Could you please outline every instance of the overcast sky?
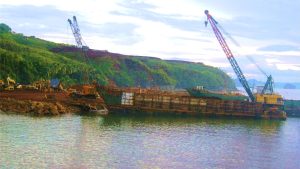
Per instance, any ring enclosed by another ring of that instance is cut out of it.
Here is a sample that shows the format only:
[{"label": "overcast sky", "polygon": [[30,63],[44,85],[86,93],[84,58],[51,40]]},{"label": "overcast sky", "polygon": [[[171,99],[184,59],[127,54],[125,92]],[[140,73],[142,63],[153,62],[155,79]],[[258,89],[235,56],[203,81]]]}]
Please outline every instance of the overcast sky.
[{"label": "overcast sky", "polygon": [[241,68],[248,79],[254,78],[265,81],[265,77],[246,56],[251,56],[268,74],[272,74],[275,80],[279,82],[300,82],[300,1],[292,0],[229,0],[223,1],[209,0],[83,0],[0,0],[0,22],[6,23],[16,32],[57,42],[76,44],[66,20],[76,14],[83,37],[87,45],[91,48],[126,54],[158,57],[164,59],[173,59],[200,62],[220,68],[235,78],[232,69],[210,27],[204,27],[205,16],[203,11],[207,8],[219,23],[239,43],[238,47],[227,38],[229,44]]}]

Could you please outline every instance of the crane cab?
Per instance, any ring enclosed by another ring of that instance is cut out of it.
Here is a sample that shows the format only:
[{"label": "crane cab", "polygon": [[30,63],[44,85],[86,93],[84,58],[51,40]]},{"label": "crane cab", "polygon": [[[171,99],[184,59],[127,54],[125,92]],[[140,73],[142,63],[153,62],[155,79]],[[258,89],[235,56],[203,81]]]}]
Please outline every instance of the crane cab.
[{"label": "crane cab", "polygon": [[284,105],[283,98],[281,95],[275,93],[271,94],[263,94],[257,93],[256,92],[255,97],[256,102],[257,102],[269,105],[277,105],[282,106]]},{"label": "crane cab", "polygon": [[92,95],[97,93],[96,88],[94,86],[90,85],[83,85],[82,88],[83,88],[82,93],[85,95]]}]

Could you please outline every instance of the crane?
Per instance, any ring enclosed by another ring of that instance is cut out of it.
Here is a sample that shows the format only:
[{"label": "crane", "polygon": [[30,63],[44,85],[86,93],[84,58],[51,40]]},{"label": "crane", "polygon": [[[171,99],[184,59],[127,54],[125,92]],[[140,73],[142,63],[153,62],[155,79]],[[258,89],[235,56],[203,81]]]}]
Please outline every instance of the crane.
[{"label": "crane", "polygon": [[272,94],[273,94],[274,90],[273,88],[274,82],[272,76],[273,75],[269,75],[268,77],[267,75],[267,80],[263,88],[263,89],[260,94],[262,95],[267,93]]},{"label": "crane", "polygon": [[259,71],[267,77],[267,80],[263,88],[260,93],[262,95],[267,93],[269,94],[273,94],[274,90],[273,85],[274,87],[274,83],[272,75],[267,75],[267,73],[256,63],[252,57],[248,56],[246,57],[257,67]]},{"label": "crane", "polygon": [[[267,77],[267,80],[260,93],[262,95],[267,93],[269,94],[273,94],[274,90],[273,88],[274,84],[274,83],[273,79],[271,75],[267,75],[267,74],[254,60],[251,56],[247,56],[248,59],[257,67],[259,71]],[[225,30],[221,25],[216,22],[217,28],[222,31],[224,35],[225,34],[229,39],[233,43],[237,46],[239,47],[241,45],[226,31]],[[205,23],[206,25],[208,24],[206,23]]]},{"label": "crane", "polygon": [[77,16],[73,16],[73,23],[71,19],[68,19],[68,21],[74,36],[77,44],[77,47],[82,49],[85,50],[89,49],[87,45],[84,42],[82,38],[78,24],[76,17]]},{"label": "crane", "polygon": [[237,62],[232,53],[223,36],[217,26],[218,22],[210,15],[208,10],[205,10],[205,13],[208,21],[205,22],[206,26],[208,23],[209,22],[214,32],[216,37],[218,40],[232,67],[240,82],[246,91],[249,97],[252,102],[255,101],[255,98],[244,75]]},{"label": "crane", "polygon": [[[89,48],[85,43],[82,38],[76,16],[73,16],[73,21],[70,19],[68,19],[69,24],[73,33],[75,40],[77,44],[77,47],[81,49],[84,56],[85,62],[89,63],[87,62],[89,61],[88,54]],[[76,93],[72,93],[72,95],[78,98],[84,97],[89,98],[99,98],[99,95],[97,91],[96,90],[95,86],[89,85],[89,72],[87,69],[84,73],[83,78],[84,83],[85,83],[82,87],[82,92],[80,93],[74,92]]]},{"label": "crane", "polygon": [[[252,103],[253,102],[259,102],[263,103],[268,106],[271,107],[275,105],[283,106],[283,98],[281,95],[273,93],[273,79],[271,75],[267,76],[267,81],[261,93],[256,93],[255,95],[253,94],[245,77],[229,47],[225,39],[220,31],[218,22],[210,15],[208,10],[205,10],[204,14],[205,13],[207,17],[207,21],[204,22],[206,26],[210,23],[215,35],[218,40],[232,67],[240,82],[247,93]],[[266,91],[270,91],[267,94]]]},{"label": "crane", "polygon": [[[269,94],[273,94],[274,90],[273,85],[274,87],[274,82],[272,77],[271,75],[267,75],[267,74],[255,61],[251,56],[247,56],[247,57],[257,68],[261,73],[267,77],[267,80],[260,93],[262,95],[267,93]],[[217,23],[218,24],[216,24],[219,29],[224,34],[229,38],[229,40],[237,46],[239,47],[241,45],[226,31],[225,30],[221,25]],[[208,24],[206,23],[205,23],[206,25]]]},{"label": "crane", "polygon": [[[79,47],[82,51],[82,53],[86,62],[88,62],[88,53],[87,53],[89,49],[89,48],[85,43],[81,35],[78,23],[76,17],[77,16],[73,16],[73,21],[70,19],[68,19],[69,24],[73,33],[78,49]],[[84,83],[88,83],[89,79],[88,74],[90,73],[87,71],[85,71],[83,79]]]}]

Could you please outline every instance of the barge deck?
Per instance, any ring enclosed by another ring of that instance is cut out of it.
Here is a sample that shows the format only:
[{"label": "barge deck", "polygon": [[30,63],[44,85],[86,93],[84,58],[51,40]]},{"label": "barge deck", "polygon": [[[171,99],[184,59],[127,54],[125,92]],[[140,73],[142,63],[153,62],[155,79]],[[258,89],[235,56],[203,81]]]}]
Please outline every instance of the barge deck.
[{"label": "barge deck", "polygon": [[161,114],[172,114],[198,116],[224,116],[247,117],[270,119],[286,119],[286,113],[276,107],[268,107],[260,103],[256,103],[247,101],[229,100],[225,100],[209,98],[198,98],[190,96],[187,92],[177,92],[163,91],[156,89],[127,88],[121,88],[105,86],[98,86],[98,91],[103,98],[107,106],[110,113],[128,113]]}]

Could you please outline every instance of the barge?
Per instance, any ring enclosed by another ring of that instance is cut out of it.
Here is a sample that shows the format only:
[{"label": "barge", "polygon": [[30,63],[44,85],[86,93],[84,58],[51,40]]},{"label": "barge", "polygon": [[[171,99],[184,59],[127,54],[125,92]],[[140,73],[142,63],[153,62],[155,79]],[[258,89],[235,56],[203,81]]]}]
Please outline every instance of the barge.
[{"label": "barge", "polygon": [[247,117],[269,119],[277,119],[286,120],[286,113],[279,107],[272,107],[262,104],[264,103],[236,100],[224,100],[212,98],[204,98],[194,97],[183,91],[164,91],[157,89],[129,88],[121,88],[109,86],[104,86],[98,85],[97,89],[104,101],[110,113],[120,113],[151,114],[169,115],[171,114],[180,115],[203,116],[222,116],[243,117]]}]

